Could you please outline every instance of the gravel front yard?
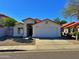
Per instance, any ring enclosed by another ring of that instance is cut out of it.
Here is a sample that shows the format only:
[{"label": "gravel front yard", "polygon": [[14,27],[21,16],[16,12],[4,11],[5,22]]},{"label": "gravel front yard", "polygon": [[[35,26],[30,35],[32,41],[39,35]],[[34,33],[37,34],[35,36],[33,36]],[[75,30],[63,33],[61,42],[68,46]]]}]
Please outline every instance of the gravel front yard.
[{"label": "gravel front yard", "polygon": [[0,42],[0,46],[10,46],[23,45],[33,45],[34,43],[34,41],[30,41],[20,38],[10,38],[8,39],[1,39]]}]

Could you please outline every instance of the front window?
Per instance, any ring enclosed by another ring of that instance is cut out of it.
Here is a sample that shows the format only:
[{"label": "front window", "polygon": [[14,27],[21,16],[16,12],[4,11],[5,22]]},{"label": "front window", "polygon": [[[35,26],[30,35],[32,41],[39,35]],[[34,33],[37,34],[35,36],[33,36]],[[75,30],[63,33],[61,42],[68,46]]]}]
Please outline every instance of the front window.
[{"label": "front window", "polygon": [[23,28],[18,28],[18,34],[22,34]]}]

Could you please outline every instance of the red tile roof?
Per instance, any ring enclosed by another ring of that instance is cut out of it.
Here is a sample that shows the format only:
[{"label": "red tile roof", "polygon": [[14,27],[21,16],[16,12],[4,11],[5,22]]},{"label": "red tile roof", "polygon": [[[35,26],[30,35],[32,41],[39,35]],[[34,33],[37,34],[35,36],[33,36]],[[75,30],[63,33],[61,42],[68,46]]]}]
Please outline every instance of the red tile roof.
[{"label": "red tile roof", "polygon": [[79,25],[79,22],[76,22],[72,24],[65,27],[74,27],[78,25]]},{"label": "red tile roof", "polygon": [[35,20],[35,22],[36,24],[42,22],[41,20]]},{"label": "red tile roof", "polygon": [[63,27],[67,27],[67,26],[72,24],[76,22],[70,22],[72,23],[68,23],[61,26],[63,29]]},{"label": "red tile roof", "polygon": [[35,24],[42,22],[42,20],[40,20],[37,18],[33,19],[35,22]]}]

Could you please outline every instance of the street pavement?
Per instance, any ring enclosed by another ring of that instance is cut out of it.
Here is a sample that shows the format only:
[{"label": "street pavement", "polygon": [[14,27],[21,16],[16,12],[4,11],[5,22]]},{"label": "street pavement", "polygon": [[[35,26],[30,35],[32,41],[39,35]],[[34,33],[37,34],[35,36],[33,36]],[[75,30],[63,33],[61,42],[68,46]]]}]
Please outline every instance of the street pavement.
[{"label": "street pavement", "polygon": [[0,54],[0,59],[79,59],[79,51],[53,51],[49,52],[26,52],[20,53],[22,52],[18,53],[20,52],[16,53],[18,52],[14,53],[10,52],[11,53],[4,53]]}]

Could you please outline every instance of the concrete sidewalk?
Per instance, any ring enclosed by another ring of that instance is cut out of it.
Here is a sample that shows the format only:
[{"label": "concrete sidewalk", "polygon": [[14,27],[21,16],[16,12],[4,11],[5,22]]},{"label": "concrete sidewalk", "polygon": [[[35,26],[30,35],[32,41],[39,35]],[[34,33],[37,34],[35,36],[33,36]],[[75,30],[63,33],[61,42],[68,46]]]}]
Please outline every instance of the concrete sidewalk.
[{"label": "concrete sidewalk", "polygon": [[0,46],[0,50],[45,50],[43,49],[48,50],[48,49],[52,50],[50,49],[54,50],[57,49],[55,50],[62,49],[79,49],[79,45],[41,45],[43,46],[39,45],[35,45],[31,46],[33,45],[24,46],[20,45],[22,46]]},{"label": "concrete sidewalk", "polygon": [[36,46],[34,45],[18,45],[20,46],[16,45],[18,46],[0,46],[0,50],[35,50],[36,48]]}]

